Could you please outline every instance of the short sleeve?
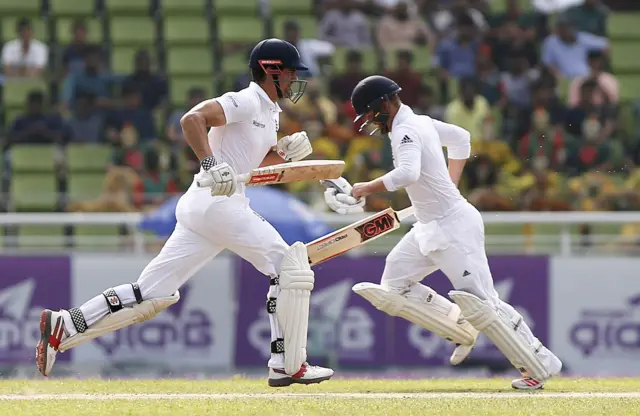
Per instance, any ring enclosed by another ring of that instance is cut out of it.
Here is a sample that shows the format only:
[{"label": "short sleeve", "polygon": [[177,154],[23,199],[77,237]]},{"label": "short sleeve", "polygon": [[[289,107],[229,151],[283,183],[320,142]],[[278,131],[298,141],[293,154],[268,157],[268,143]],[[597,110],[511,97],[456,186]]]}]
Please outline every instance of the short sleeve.
[{"label": "short sleeve", "polygon": [[238,123],[250,120],[259,110],[259,105],[258,98],[247,93],[248,91],[244,90],[240,92],[229,92],[217,98],[216,100],[221,106],[224,112],[227,124]]},{"label": "short sleeve", "polygon": [[15,48],[13,43],[11,42],[7,42],[2,49],[2,64],[5,65],[10,65],[15,64],[16,59],[15,56]]}]

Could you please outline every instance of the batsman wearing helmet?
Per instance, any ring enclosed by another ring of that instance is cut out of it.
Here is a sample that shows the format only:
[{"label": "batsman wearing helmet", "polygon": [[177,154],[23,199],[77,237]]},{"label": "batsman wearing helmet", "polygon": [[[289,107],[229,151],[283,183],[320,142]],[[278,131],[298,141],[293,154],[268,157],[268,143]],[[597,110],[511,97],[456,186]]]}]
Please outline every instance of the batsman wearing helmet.
[{"label": "batsman wearing helmet", "polygon": [[[462,196],[457,187],[465,164],[470,155],[470,134],[462,128],[418,115],[400,101],[398,94],[402,89],[393,80],[380,76],[371,76],[360,81],[353,91],[352,102],[357,114],[356,122],[363,122],[362,128],[371,134],[379,130],[390,137],[395,169],[370,182],[354,184],[351,190],[351,200],[335,198],[335,193],[325,193],[328,205],[337,212],[348,211],[349,200],[355,201],[373,193],[405,188],[414,208],[417,222],[388,255],[380,284],[358,283],[352,289],[383,312],[406,319],[456,344],[450,363],[456,365],[463,361],[471,352],[479,332],[484,333],[522,374],[522,378],[513,380],[512,387],[518,389],[539,389],[549,378],[561,372],[562,362],[535,337],[521,315],[510,305],[501,300],[496,292],[484,248],[484,226],[481,213]],[[455,289],[449,292],[451,301],[420,282],[439,268],[448,277]],[[447,146],[448,164],[441,149]]]},{"label": "batsman wearing helmet", "polygon": [[[280,108],[277,102],[286,98],[296,103],[304,93],[306,82],[298,79],[296,71],[306,69],[295,46],[280,39],[266,39],[257,44],[251,53],[249,65],[254,81],[245,89],[202,102],[187,112],[181,120],[184,136],[201,163],[200,172],[195,175],[193,183],[177,204],[176,212],[177,226],[158,255],[148,265],[134,283],[127,283],[108,289],[79,307],[58,311],[44,310],[40,318],[41,339],[36,348],[37,367],[44,376],[50,374],[58,351],[64,351],[107,333],[152,318],[179,300],[179,288],[207,263],[226,248],[250,262],[261,272],[271,278],[266,303],[271,329],[271,353],[268,382],[272,387],[317,383],[332,377],[333,370],[306,364],[306,349],[310,293],[314,286],[314,274],[309,265],[306,248],[300,241],[289,246],[272,226],[250,208],[243,184],[236,179],[237,173],[248,172],[258,167],[303,159],[312,153],[312,146],[304,131],[277,140]],[[212,302],[217,294],[211,293]]]}]

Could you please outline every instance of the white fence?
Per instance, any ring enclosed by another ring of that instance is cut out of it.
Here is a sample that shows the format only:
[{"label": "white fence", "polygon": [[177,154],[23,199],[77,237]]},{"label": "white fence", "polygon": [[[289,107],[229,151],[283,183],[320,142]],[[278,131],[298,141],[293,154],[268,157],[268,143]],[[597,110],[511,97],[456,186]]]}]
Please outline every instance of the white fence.
[{"label": "white fence", "polygon": [[[487,251],[497,252],[525,252],[532,253],[541,252],[567,255],[581,251],[594,250],[618,253],[636,251],[635,245],[640,247],[637,236],[622,237],[614,225],[640,224],[640,212],[486,212],[482,214],[487,230]],[[45,225],[58,226],[65,225],[126,226],[130,232],[133,249],[140,253],[145,251],[150,237],[138,230],[137,226],[143,215],[139,213],[0,213],[0,226],[11,225]],[[320,213],[320,217],[334,227],[340,227],[364,218],[369,214],[340,215],[332,213]],[[403,235],[399,233],[390,237],[377,240],[362,249],[366,251],[387,251]],[[578,225],[610,225],[586,237],[577,233]],[[36,241],[41,242],[47,236],[31,236]],[[405,223],[410,224],[414,222],[414,218],[410,217]],[[587,247],[584,243],[586,238],[589,243]]]}]

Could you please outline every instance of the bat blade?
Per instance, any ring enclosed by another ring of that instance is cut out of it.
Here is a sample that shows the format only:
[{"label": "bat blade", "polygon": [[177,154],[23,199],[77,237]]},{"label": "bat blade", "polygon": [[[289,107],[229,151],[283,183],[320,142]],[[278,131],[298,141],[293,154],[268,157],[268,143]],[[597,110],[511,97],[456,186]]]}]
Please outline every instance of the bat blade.
[{"label": "bat blade", "polygon": [[354,248],[372,241],[399,228],[400,224],[398,213],[391,208],[384,210],[311,242],[306,245],[308,253],[310,265],[316,265],[342,254]]},{"label": "bat blade", "polygon": [[269,166],[252,170],[248,175],[244,175],[241,180],[248,186],[260,186],[305,181],[313,181],[327,179],[336,179],[340,177],[344,171],[345,165],[345,161],[327,160],[311,160],[305,161],[292,162]]}]

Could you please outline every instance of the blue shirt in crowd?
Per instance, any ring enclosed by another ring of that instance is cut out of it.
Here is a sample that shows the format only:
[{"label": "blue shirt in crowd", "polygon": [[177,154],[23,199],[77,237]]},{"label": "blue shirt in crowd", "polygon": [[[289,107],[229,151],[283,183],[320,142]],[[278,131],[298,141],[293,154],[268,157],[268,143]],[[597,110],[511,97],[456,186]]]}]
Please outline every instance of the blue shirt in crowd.
[{"label": "blue shirt in crowd", "polygon": [[542,62],[547,66],[557,68],[565,78],[570,79],[589,75],[590,70],[588,64],[588,53],[592,50],[603,50],[608,46],[608,42],[606,38],[594,35],[584,32],[576,32],[575,43],[565,43],[556,35],[552,35],[546,38],[542,47]]}]

